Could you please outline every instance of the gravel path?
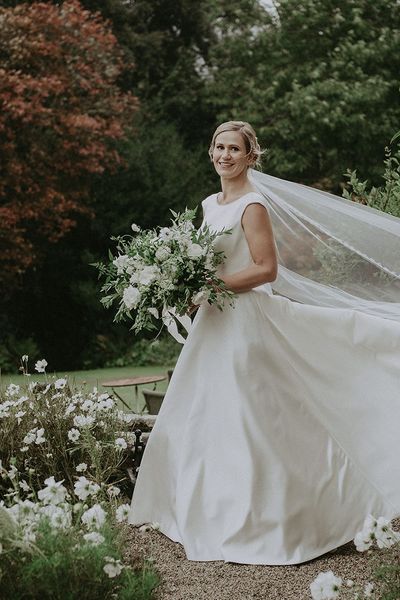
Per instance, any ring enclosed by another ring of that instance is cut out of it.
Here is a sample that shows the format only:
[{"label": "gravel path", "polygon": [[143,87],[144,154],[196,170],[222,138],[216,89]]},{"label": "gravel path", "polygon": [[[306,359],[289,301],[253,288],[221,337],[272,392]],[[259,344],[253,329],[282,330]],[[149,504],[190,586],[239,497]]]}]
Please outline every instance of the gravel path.
[{"label": "gravel path", "polygon": [[[313,560],[299,565],[281,566],[245,565],[220,561],[199,562],[187,560],[182,546],[172,541],[160,532],[155,530],[140,532],[138,527],[129,526],[129,541],[126,551],[126,560],[132,564],[140,564],[142,559],[152,557],[154,565],[163,580],[155,595],[155,600],[311,600],[309,585],[321,571],[331,570],[344,580],[349,579],[362,585],[371,580],[372,567],[370,558],[379,559],[400,554],[398,549],[380,550],[374,549],[371,554],[358,552],[352,542]],[[400,530],[400,519],[392,520],[394,530]]]}]

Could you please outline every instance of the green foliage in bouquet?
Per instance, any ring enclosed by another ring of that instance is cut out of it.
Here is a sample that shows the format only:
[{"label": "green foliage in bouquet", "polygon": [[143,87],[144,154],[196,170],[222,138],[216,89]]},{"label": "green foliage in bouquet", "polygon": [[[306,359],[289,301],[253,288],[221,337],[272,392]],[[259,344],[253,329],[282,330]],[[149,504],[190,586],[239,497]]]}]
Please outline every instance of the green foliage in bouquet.
[{"label": "green foliage in bouquet", "polygon": [[196,231],[192,222],[195,216],[195,210],[186,209],[182,214],[171,211],[174,217],[171,226],[141,231],[137,225],[131,225],[135,235],[127,235],[110,238],[117,242],[117,257],[109,251],[109,264],[99,263],[94,264],[99,270],[99,277],[105,277],[105,282],[101,289],[106,295],[100,300],[107,309],[116,302],[118,306],[114,321],[129,319],[134,321],[132,328],[136,333],[142,330],[155,330],[161,319],[165,324],[165,312],[172,308],[179,315],[184,315],[192,305],[207,301],[222,310],[226,299],[232,306],[235,294],[226,288],[224,283],[216,274],[217,267],[226,259],[223,251],[218,251],[215,245],[216,239],[221,235],[230,234],[231,230],[223,229],[217,232],[212,232],[206,223]]}]

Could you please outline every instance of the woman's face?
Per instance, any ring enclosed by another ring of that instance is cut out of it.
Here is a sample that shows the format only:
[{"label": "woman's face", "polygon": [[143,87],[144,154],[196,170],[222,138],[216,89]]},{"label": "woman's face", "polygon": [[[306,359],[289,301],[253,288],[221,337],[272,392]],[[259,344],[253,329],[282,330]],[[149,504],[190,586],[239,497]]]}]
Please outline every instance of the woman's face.
[{"label": "woman's face", "polygon": [[216,137],[212,157],[214,167],[218,174],[222,177],[231,179],[236,177],[241,174],[244,169],[246,172],[249,165],[249,159],[246,149],[245,142],[241,133],[237,131],[228,131],[220,133]]}]

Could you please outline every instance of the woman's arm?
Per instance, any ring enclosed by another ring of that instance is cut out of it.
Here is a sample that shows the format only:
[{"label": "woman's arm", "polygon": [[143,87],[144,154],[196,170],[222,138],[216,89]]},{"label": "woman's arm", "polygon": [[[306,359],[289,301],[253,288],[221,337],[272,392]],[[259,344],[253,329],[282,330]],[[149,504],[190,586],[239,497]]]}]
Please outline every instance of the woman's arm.
[{"label": "woman's arm", "polygon": [[226,287],[236,293],[248,291],[255,287],[264,283],[273,281],[277,278],[278,267],[275,243],[272,227],[269,215],[265,207],[258,203],[254,203],[247,206],[242,216],[242,225],[254,264],[234,274],[220,277],[225,283]]}]

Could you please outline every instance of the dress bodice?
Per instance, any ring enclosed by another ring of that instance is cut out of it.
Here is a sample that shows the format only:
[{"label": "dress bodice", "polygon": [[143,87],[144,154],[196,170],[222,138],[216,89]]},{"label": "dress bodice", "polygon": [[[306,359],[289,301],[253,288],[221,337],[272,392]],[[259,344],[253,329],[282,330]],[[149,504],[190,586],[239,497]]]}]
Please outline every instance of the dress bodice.
[{"label": "dress bodice", "polygon": [[[252,264],[252,258],[242,225],[241,219],[245,209],[249,204],[258,203],[268,209],[262,195],[257,192],[250,192],[236,200],[225,204],[220,204],[217,200],[218,194],[213,194],[204,199],[202,202],[204,217],[202,225],[208,224],[211,230],[216,231],[220,231],[225,228],[233,231],[229,234],[222,235],[216,238],[215,243],[216,250],[225,252],[226,258],[224,263],[219,266],[217,272],[218,276],[228,275],[244,269]],[[272,295],[272,288],[270,283],[266,283],[252,289],[254,289],[265,292]]]}]

